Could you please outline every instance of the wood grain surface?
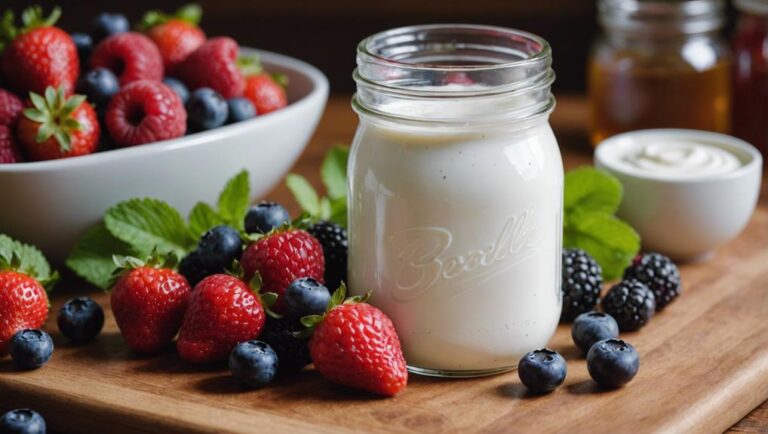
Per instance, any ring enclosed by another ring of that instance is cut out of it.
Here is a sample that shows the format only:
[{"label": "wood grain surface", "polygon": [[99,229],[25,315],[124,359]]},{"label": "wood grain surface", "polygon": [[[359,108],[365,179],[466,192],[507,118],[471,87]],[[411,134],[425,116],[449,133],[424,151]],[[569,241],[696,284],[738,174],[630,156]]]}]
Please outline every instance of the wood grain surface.
[{"label": "wood grain surface", "polygon": [[[222,367],[196,367],[183,363],[172,349],[157,357],[139,358],[127,350],[112,318],[105,295],[92,293],[108,312],[104,333],[93,343],[80,347],[70,346],[58,332],[52,317],[47,326],[58,347],[50,364],[35,372],[16,372],[7,358],[0,360],[0,412],[27,405],[40,411],[55,432],[330,432],[613,432],[721,432],[734,425],[733,432],[768,432],[768,407],[761,407],[740,420],[768,398],[768,199],[765,182],[761,202],[746,231],[738,239],[721,249],[712,261],[682,266],[684,294],[641,331],[621,335],[636,346],[641,355],[641,370],[631,385],[615,391],[601,390],[589,379],[584,362],[571,342],[568,327],[560,327],[551,345],[567,358],[569,371],[565,385],[550,395],[539,397],[529,396],[514,372],[486,378],[463,380],[439,380],[413,376],[407,389],[394,399],[381,399],[328,384],[311,369],[294,378],[280,380],[260,391],[242,389]],[[349,142],[357,122],[345,96],[333,97],[317,134],[294,170],[308,176],[315,185],[319,185],[318,168],[325,150],[335,142]],[[591,162],[591,155],[585,139],[582,100],[563,97],[552,121],[564,150],[568,168]],[[92,292],[71,280],[53,298],[53,312],[72,295]],[[295,207],[284,187],[280,186],[269,197]]]}]

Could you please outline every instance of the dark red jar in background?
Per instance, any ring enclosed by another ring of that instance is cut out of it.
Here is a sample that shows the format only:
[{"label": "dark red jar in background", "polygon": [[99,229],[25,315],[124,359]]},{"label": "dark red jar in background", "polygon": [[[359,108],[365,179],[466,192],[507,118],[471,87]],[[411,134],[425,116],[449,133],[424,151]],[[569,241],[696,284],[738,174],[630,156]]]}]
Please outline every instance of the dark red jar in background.
[{"label": "dark red jar in background", "polygon": [[735,5],[741,13],[734,36],[733,113],[732,125],[734,134],[756,146],[764,155],[768,154],[768,0],[735,0]]}]

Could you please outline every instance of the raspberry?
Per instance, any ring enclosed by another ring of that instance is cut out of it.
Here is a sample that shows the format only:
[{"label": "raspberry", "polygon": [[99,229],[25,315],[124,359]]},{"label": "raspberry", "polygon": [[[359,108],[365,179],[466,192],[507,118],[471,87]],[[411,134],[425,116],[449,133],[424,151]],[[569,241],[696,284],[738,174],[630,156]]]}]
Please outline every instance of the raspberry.
[{"label": "raspberry", "polygon": [[292,333],[304,331],[305,327],[299,321],[285,318],[279,319],[275,319],[271,317],[267,317],[266,325],[259,338],[271,346],[278,355],[280,372],[287,373],[296,372],[301,370],[307,365],[311,363],[309,352],[306,340],[295,337]]},{"label": "raspberry", "polygon": [[632,331],[637,330],[644,326],[654,315],[656,304],[653,292],[643,283],[633,279],[625,280],[613,286],[602,300],[601,302],[603,310],[614,318],[618,324],[621,331]]},{"label": "raspberry", "polygon": [[601,268],[594,259],[581,249],[564,249],[562,257],[562,285],[563,301],[561,317],[561,321],[573,321],[578,315],[592,310],[598,300],[602,283]]},{"label": "raspberry", "polygon": [[12,131],[6,126],[0,124],[0,164],[17,163],[22,162],[23,158],[21,154]]},{"label": "raspberry", "polygon": [[175,92],[161,82],[156,81],[140,80],[127,85],[112,97],[106,112],[106,125],[114,141],[121,146],[130,146],[170,139],[183,136],[186,130],[187,115],[180,98]]},{"label": "raspberry", "polygon": [[122,86],[138,80],[149,80],[160,81],[163,77],[163,63],[161,55],[156,45],[149,38],[139,33],[131,32],[117,34],[109,37],[97,45],[91,57],[91,68],[103,67],[109,69],[117,75]]},{"label": "raspberry", "polygon": [[5,126],[11,128],[15,127],[24,107],[22,101],[14,94],[4,89],[0,89],[0,126]]},{"label": "raspberry", "polygon": [[656,301],[656,309],[661,310],[667,305],[680,295],[681,288],[680,275],[677,266],[667,257],[658,253],[647,253],[634,258],[632,265],[624,271],[624,279],[635,279],[645,284],[654,294]]},{"label": "raspberry", "polygon": [[333,223],[324,221],[314,224],[308,228],[308,232],[312,235],[319,241],[323,248],[325,263],[325,278],[326,286],[332,291],[336,289],[342,281],[347,282],[347,276],[348,246],[347,231],[339,225]]},{"label": "raspberry", "polygon": [[185,59],[179,66],[177,70],[177,76],[192,90],[204,87],[208,87],[221,94],[224,99],[242,95],[245,87],[245,81],[236,63],[239,49],[236,41],[227,37],[216,37],[209,40]]}]

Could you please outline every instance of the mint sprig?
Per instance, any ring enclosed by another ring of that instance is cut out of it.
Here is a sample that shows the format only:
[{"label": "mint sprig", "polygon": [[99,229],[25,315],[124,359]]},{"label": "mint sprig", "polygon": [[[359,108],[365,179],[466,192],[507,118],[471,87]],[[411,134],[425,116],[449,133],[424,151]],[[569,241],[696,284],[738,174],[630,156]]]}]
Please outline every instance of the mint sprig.
[{"label": "mint sprig", "polygon": [[346,228],[347,222],[347,201],[346,197],[347,173],[347,163],[349,155],[349,149],[344,146],[336,145],[326,155],[322,164],[320,174],[327,193],[326,197],[321,197],[306,178],[297,174],[289,174],[286,179],[286,185],[292,193],[299,206],[314,220],[323,220],[332,221]]},{"label": "mint sprig", "polygon": [[640,249],[640,237],[632,227],[614,216],[622,200],[623,190],[619,181],[611,175],[591,167],[584,167],[566,172],[564,191],[564,214],[563,243],[566,248],[581,248],[593,257],[601,266],[604,279],[609,280],[619,277]]},{"label": "mint sprig", "polygon": [[201,235],[213,227],[223,224],[242,229],[250,198],[250,185],[248,172],[243,170],[227,182],[218,199],[215,210],[211,205],[201,202],[192,208],[187,223],[180,213],[164,201],[148,198],[127,200],[114,205],[105,212],[104,220],[92,228],[77,242],[66,261],[66,265],[82,278],[102,289],[109,288],[115,271],[118,267],[113,259],[113,255],[143,258],[155,251],[170,252],[181,258],[194,249]]}]

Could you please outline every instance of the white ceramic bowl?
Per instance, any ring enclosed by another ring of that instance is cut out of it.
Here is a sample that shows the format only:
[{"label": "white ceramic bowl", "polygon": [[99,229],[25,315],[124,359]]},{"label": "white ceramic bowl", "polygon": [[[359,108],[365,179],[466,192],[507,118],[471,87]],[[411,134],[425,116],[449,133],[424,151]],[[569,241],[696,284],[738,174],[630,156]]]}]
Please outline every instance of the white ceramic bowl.
[{"label": "white ceramic bowl", "polygon": [[[617,215],[634,227],[641,236],[644,249],[663,253],[677,260],[695,260],[704,258],[715,249],[736,237],[750,220],[758,199],[762,173],[762,157],[758,150],[746,142],[727,135],[701,131],[674,129],[660,129],[630,132],[611,137],[600,143],[595,152],[595,164],[597,168],[610,172],[620,180],[624,188],[624,198]],[[734,154],[741,162],[741,167],[724,175],[697,177],[674,177],[647,173],[617,163],[614,157],[621,147],[631,146],[635,143],[648,140],[663,143],[663,140],[688,140],[714,144]]]},{"label": "white ceramic bowl", "polygon": [[262,196],[278,183],[303,151],[321,116],[328,96],[328,81],[321,72],[305,62],[275,53],[244,49],[244,52],[258,53],[268,71],[285,73],[289,79],[288,93],[289,105],[285,108],[251,120],[172,140],[67,159],[19,164],[0,165],[0,232],[39,247],[54,263],[61,264],[76,240],[92,225],[99,221],[106,209],[120,201],[134,197],[152,197],[164,200],[186,215],[198,200],[213,203],[226,181],[242,169],[249,170],[252,198]]}]

